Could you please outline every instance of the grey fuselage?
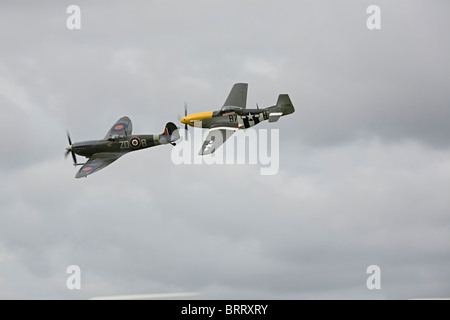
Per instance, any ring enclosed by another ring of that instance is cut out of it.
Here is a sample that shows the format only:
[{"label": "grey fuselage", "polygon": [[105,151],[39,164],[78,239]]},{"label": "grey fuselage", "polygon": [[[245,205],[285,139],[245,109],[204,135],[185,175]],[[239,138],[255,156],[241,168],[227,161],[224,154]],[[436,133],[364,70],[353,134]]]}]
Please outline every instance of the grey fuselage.
[{"label": "grey fuselage", "polygon": [[93,154],[102,153],[120,153],[124,154],[133,151],[144,149],[155,146],[170,143],[170,137],[164,135],[157,134],[153,135],[143,135],[121,136],[113,136],[106,140],[95,140],[79,142],[73,144],[72,147],[73,152],[81,156],[90,158]]},{"label": "grey fuselage", "polygon": [[[202,120],[201,125],[204,128],[218,127],[219,126],[230,127],[230,126],[241,129],[245,129],[254,126],[263,121],[269,119],[269,115],[270,113],[278,110],[277,106],[274,106],[261,109],[245,109],[234,107],[226,107],[219,111],[214,111],[211,118],[207,118]],[[293,113],[295,111],[292,109],[288,109],[283,112],[283,116]]]}]

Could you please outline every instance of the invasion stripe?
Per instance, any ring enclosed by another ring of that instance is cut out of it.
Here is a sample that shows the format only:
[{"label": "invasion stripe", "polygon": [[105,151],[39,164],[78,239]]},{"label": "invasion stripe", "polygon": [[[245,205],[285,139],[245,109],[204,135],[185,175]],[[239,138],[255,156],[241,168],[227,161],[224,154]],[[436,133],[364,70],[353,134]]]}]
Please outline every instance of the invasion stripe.
[{"label": "invasion stripe", "polygon": [[249,128],[250,126],[249,121],[247,117],[242,117],[243,123],[244,121],[244,126],[245,128]]}]

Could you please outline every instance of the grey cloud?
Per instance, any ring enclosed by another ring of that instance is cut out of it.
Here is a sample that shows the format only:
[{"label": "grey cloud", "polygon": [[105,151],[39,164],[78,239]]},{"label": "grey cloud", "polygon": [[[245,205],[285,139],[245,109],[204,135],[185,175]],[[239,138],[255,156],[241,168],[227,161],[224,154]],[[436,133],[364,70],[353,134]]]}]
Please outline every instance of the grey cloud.
[{"label": "grey cloud", "polygon": [[[0,55],[1,152],[0,298],[76,299],[107,295],[185,291],[200,291],[203,298],[289,299],[312,298],[382,299],[427,296],[448,296],[448,191],[449,184],[448,141],[448,57],[446,2],[382,2],[382,31],[369,31],[365,26],[367,2],[220,2],[158,3],[82,2],[82,30],[70,31],[65,28],[66,5],[51,2],[29,3],[26,7],[15,2],[2,3],[0,26],[4,41]],[[70,158],[63,159],[67,128],[75,141],[102,138],[112,123],[125,114],[132,119],[135,133],[159,133],[167,121],[177,121],[186,100],[191,113],[220,108],[233,82],[249,82],[248,105],[273,105],[279,93],[290,93],[297,112],[273,124],[261,123],[260,128],[280,130],[280,172],[274,176],[260,176],[258,165],[174,165],[171,160],[171,146],[163,146],[127,155],[86,180],[75,180]],[[367,265],[379,264],[382,270],[382,291],[373,292],[365,287]],[[78,264],[82,270],[82,290],[75,292],[65,287],[67,265]]]}]

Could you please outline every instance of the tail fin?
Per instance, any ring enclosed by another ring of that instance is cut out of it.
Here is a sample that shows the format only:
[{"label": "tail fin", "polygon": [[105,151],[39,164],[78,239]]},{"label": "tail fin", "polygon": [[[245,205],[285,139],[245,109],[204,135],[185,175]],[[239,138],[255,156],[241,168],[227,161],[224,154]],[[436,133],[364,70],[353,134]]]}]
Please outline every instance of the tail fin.
[{"label": "tail fin", "polygon": [[179,139],[180,139],[178,127],[173,123],[172,122],[168,122],[165,127],[164,130],[163,135],[166,136],[170,136],[170,141],[173,142],[178,140]]},{"label": "tail fin", "polygon": [[295,110],[293,105],[290,99],[288,94],[280,94],[278,98],[276,106],[283,114],[283,115],[287,115],[293,113]]},{"label": "tail fin", "polygon": [[285,94],[280,94],[278,98],[277,103],[276,105],[269,108],[270,112],[269,113],[269,122],[276,122],[282,116],[290,114],[294,112],[295,110],[289,97],[289,95]]}]

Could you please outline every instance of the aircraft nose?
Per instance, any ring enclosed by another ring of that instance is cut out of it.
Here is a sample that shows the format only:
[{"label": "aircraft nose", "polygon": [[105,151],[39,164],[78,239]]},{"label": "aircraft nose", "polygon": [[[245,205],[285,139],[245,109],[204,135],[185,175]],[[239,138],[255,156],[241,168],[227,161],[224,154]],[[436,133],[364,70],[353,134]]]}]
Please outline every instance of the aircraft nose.
[{"label": "aircraft nose", "polygon": [[72,145],[70,145],[67,147],[66,148],[67,151],[71,151],[72,149]]},{"label": "aircraft nose", "polygon": [[183,117],[180,121],[181,123],[186,124],[188,122],[186,118],[187,117]]}]

